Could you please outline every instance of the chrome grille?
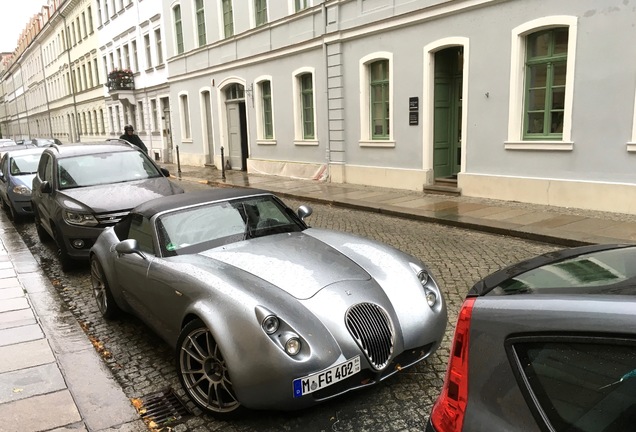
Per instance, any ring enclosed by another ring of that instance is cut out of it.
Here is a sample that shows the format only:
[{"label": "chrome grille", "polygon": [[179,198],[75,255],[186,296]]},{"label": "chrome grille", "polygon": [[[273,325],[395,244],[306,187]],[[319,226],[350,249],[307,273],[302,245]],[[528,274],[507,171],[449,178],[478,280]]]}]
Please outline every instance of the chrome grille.
[{"label": "chrome grille", "polygon": [[388,364],[393,350],[393,328],[388,315],[380,306],[370,303],[362,303],[353,306],[348,310],[345,317],[347,328],[367,357],[369,361],[375,369],[380,370]]},{"label": "chrome grille", "polygon": [[129,214],[130,210],[124,210],[126,211],[121,211],[109,213],[96,214],[95,216],[100,226],[105,227],[112,226],[119,222],[124,217]]}]

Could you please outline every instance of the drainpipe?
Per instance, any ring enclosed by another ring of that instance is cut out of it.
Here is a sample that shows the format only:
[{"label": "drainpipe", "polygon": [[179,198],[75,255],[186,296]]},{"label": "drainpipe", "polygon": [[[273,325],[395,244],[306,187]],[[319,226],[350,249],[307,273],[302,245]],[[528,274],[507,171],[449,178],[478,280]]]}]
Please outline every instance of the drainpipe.
[{"label": "drainpipe", "polygon": [[323,19],[322,49],[324,61],[324,83],[327,103],[325,105],[327,131],[326,142],[326,156],[327,170],[329,181],[331,181],[331,175],[330,171],[331,165],[330,133],[329,118],[329,90],[328,67],[328,57],[327,44],[325,40],[327,32],[327,11],[324,1],[321,5],[321,11]]},{"label": "drainpipe", "polygon": [[75,142],[80,142],[80,138],[79,117],[77,110],[76,94],[75,83],[75,79],[73,79],[72,70],[71,58],[70,51],[70,42],[71,38],[68,32],[68,28],[66,24],[66,16],[60,12],[60,16],[62,16],[64,23],[65,32],[67,41],[67,50],[66,48],[67,53],[69,68],[69,80],[71,83],[71,91],[73,99],[73,105],[74,109],[75,121],[76,132],[77,138]]}]

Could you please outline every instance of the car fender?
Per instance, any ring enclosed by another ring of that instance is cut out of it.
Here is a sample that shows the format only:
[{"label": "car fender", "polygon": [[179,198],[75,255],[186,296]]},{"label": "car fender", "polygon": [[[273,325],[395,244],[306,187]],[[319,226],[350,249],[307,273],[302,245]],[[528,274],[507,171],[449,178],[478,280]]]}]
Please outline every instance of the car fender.
[{"label": "car fender", "polygon": [[[203,292],[194,299],[182,316],[182,329],[190,318],[195,316],[202,320],[210,330],[226,361],[237,396],[246,407],[257,408],[265,401],[271,402],[272,398],[288,399],[292,393],[292,380],[326,368],[345,359],[339,344],[318,317],[296,299],[284,291],[252,275],[226,264],[217,262],[209,265],[205,272],[201,272],[202,266],[196,266],[198,272],[182,268],[189,276],[183,278],[179,285],[184,288],[195,283],[202,283],[201,278],[215,280],[213,294]],[[286,334],[282,329],[294,331],[302,338],[303,350],[295,357],[288,356],[279,341]],[[263,329],[257,311],[258,307],[271,312],[281,318],[281,329],[273,335],[267,335]],[[198,256],[196,261],[212,259]]]}]

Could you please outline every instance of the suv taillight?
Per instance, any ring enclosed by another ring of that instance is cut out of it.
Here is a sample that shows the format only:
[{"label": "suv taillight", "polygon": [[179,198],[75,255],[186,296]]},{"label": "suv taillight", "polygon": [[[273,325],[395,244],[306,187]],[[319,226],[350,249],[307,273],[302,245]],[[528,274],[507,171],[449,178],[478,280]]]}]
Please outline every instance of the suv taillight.
[{"label": "suv taillight", "polygon": [[461,432],[467,404],[468,392],[468,356],[470,323],[475,296],[465,300],[460,310],[450,354],[449,363],[444,384],[439,397],[432,410],[430,420],[437,432]]}]

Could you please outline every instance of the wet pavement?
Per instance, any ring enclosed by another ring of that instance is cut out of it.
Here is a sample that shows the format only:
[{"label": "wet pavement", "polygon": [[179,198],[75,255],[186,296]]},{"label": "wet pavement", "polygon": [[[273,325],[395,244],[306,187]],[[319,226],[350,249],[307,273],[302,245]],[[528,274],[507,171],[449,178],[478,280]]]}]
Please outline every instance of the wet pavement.
[{"label": "wet pavement", "polygon": [[[228,172],[225,180],[215,168],[182,166],[180,180],[185,184],[256,187],[273,191],[284,198],[293,207],[308,201],[315,203],[310,223],[314,226],[350,232],[388,243],[427,262],[442,285],[449,309],[449,324],[443,346],[428,359],[376,387],[339,398],[314,408],[296,413],[260,413],[232,422],[220,422],[193,409],[195,416],[174,427],[175,431],[386,431],[421,431],[442,381],[457,310],[472,283],[493,271],[519,260],[555,249],[552,245],[536,243],[527,239],[566,245],[586,244],[596,242],[635,242],[636,216],[467,198],[430,195],[416,192],[325,183],[235,172]],[[52,248],[40,245],[32,223],[20,225],[17,231],[4,213],[0,212],[0,412],[2,431],[74,430],[95,431],[147,431],[130,402],[166,388],[175,389],[191,410],[193,406],[179,389],[171,348],[153,334],[135,317],[127,317],[115,322],[104,321],[97,310],[91,291],[88,267],[67,273],[60,272]],[[171,172],[178,176],[177,167],[168,165]],[[490,232],[517,237],[492,236]]]},{"label": "wet pavement", "polygon": [[170,164],[162,164],[177,178],[205,183],[218,186],[235,186],[259,188],[274,192],[280,196],[289,197],[424,221],[568,246],[574,246],[601,243],[636,243],[636,215],[541,205],[459,196],[436,195],[413,191],[317,181],[248,173],[239,171],[227,171],[223,180],[223,171],[207,166],[195,167]]},{"label": "wet pavement", "polygon": [[115,429],[124,432],[147,430],[129,401],[98,354],[73,315],[59,299],[55,289],[22,239],[4,213],[0,213],[0,429],[4,432],[31,432],[60,428],[77,431],[103,431]]}]

